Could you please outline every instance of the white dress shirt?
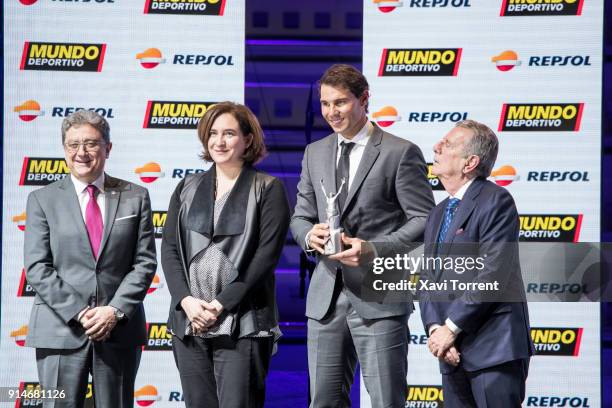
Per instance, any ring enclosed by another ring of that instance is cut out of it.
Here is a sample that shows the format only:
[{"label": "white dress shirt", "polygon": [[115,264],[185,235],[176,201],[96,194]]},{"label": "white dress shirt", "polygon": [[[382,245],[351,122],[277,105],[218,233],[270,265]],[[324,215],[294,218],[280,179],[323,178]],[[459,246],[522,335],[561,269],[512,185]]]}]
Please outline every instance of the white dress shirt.
[{"label": "white dress shirt", "polygon": [[[450,198],[456,198],[462,200],[465,194],[469,187],[472,183],[474,179],[472,178],[465,183],[454,195],[450,195],[449,199]],[[446,326],[457,336],[463,330],[455,324],[451,319],[447,318],[445,321]],[[437,324],[432,324],[429,329],[430,336],[436,328],[441,327]]]},{"label": "white dress shirt", "polygon": [[351,139],[346,138],[340,134],[338,134],[337,143],[338,147],[336,161],[336,166],[337,168],[342,149],[340,144],[343,142],[348,143],[352,143],[356,144],[352,148],[349,154],[349,177],[348,184],[345,188],[349,190],[355,177],[357,170],[365,149],[370,137],[372,124],[368,121],[360,131]]},{"label": "white dress shirt", "polygon": [[[75,188],[81,211],[84,222],[86,222],[86,209],[89,202],[89,194],[87,191],[88,184],[81,181],[71,174],[70,176]],[[101,212],[103,225],[105,225],[105,203],[104,186],[105,176],[103,172],[92,184],[96,186],[99,191],[95,197]]]}]

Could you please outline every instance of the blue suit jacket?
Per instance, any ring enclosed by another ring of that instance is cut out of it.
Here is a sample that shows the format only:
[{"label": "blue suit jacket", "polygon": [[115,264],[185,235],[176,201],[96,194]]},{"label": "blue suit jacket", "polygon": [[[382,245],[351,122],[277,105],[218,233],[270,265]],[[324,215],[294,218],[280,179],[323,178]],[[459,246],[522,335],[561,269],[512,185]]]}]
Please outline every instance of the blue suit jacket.
[{"label": "blue suit jacket", "polygon": [[[484,268],[471,277],[471,281],[487,282],[497,280],[505,294],[512,293],[515,300],[518,294],[524,300],[524,289],[518,255],[519,218],[514,201],[506,189],[479,177],[469,187],[457,209],[443,244],[436,249],[436,242],[448,200],[444,200],[434,208],[428,216],[425,232],[425,256],[432,256],[436,251],[438,256],[466,255],[466,250],[473,256],[482,256],[486,253]],[[448,317],[462,330],[454,343],[461,354],[461,366],[467,371],[474,371],[494,366],[506,362],[531,356],[535,352],[531,340],[527,305],[524,301],[501,301],[502,293],[496,294],[494,299],[461,296],[447,297],[444,302],[431,291],[420,291],[421,316],[426,331],[433,324],[443,325]],[[420,278],[435,281],[457,278],[453,271],[433,271],[423,270]],[[441,373],[451,373],[456,367],[440,362]]]}]

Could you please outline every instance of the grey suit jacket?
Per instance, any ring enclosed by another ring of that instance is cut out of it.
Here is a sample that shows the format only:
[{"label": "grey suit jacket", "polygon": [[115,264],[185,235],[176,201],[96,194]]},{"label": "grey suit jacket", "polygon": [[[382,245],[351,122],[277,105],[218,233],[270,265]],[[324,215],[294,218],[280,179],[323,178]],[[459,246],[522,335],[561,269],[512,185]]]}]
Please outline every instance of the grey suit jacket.
[{"label": "grey suit jacket", "polygon": [[76,319],[78,313],[86,307],[93,295],[98,306],[111,305],[125,313],[127,318],[118,323],[107,342],[123,346],[143,344],[146,339],[146,322],[142,303],[156,270],[156,255],[149,195],[145,188],[105,175],[105,223],[99,258],[95,259],[92,253],[77,196],[70,176],[28,194],[24,252],[26,276],[36,293],[30,319],[26,346],[41,348],[68,349],[78,348],[88,341],[83,329]]},{"label": "grey suit jacket", "polygon": [[[421,241],[427,215],[434,205],[433,195],[427,179],[427,169],[421,150],[414,144],[383,131],[373,123],[374,129],[367,144],[340,216],[346,235],[360,238],[373,243],[379,256],[393,256],[393,249],[406,247],[414,242]],[[323,179],[326,191],[336,191],[335,180],[337,149],[337,134],[335,133],[307,146],[304,155],[296,205],[290,226],[294,239],[306,251],[305,237],[314,224],[326,222],[326,200],[319,182]],[[307,299],[306,314],[309,318],[322,319],[330,308],[337,268],[340,264],[324,256],[318,256],[318,262],[310,283]],[[414,309],[410,298],[404,303],[378,303],[362,301],[360,293],[364,271],[343,266],[343,277],[348,296],[358,314],[363,318],[369,319],[408,314]]]}]

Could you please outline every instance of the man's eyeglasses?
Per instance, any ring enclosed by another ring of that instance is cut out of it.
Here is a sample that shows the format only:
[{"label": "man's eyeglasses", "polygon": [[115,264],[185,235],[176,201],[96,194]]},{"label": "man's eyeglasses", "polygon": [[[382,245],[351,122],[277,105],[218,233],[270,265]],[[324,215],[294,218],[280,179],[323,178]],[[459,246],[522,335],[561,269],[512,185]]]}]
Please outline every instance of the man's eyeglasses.
[{"label": "man's eyeglasses", "polygon": [[79,149],[80,146],[83,146],[84,150],[89,151],[98,151],[105,142],[103,141],[97,141],[87,140],[83,142],[73,142],[64,144],[65,149],[70,153],[76,153]]}]

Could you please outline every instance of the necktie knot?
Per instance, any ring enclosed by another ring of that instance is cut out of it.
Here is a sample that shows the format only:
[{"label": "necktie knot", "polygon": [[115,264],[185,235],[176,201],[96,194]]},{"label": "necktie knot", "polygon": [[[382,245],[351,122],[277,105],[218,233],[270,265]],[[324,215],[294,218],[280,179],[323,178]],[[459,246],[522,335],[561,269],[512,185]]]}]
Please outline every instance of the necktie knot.
[{"label": "necktie knot", "polygon": [[454,213],[454,212],[459,204],[460,203],[460,199],[456,198],[450,198],[447,204],[446,210],[449,212]]},{"label": "necktie knot", "polygon": [[87,190],[90,199],[94,199],[96,198],[96,194],[98,191],[97,187],[94,185],[89,185],[87,186]]},{"label": "necktie knot", "polygon": [[351,142],[346,142],[343,141],[340,143],[341,147],[341,155],[344,156],[348,156],[353,147],[354,147],[355,143]]}]

